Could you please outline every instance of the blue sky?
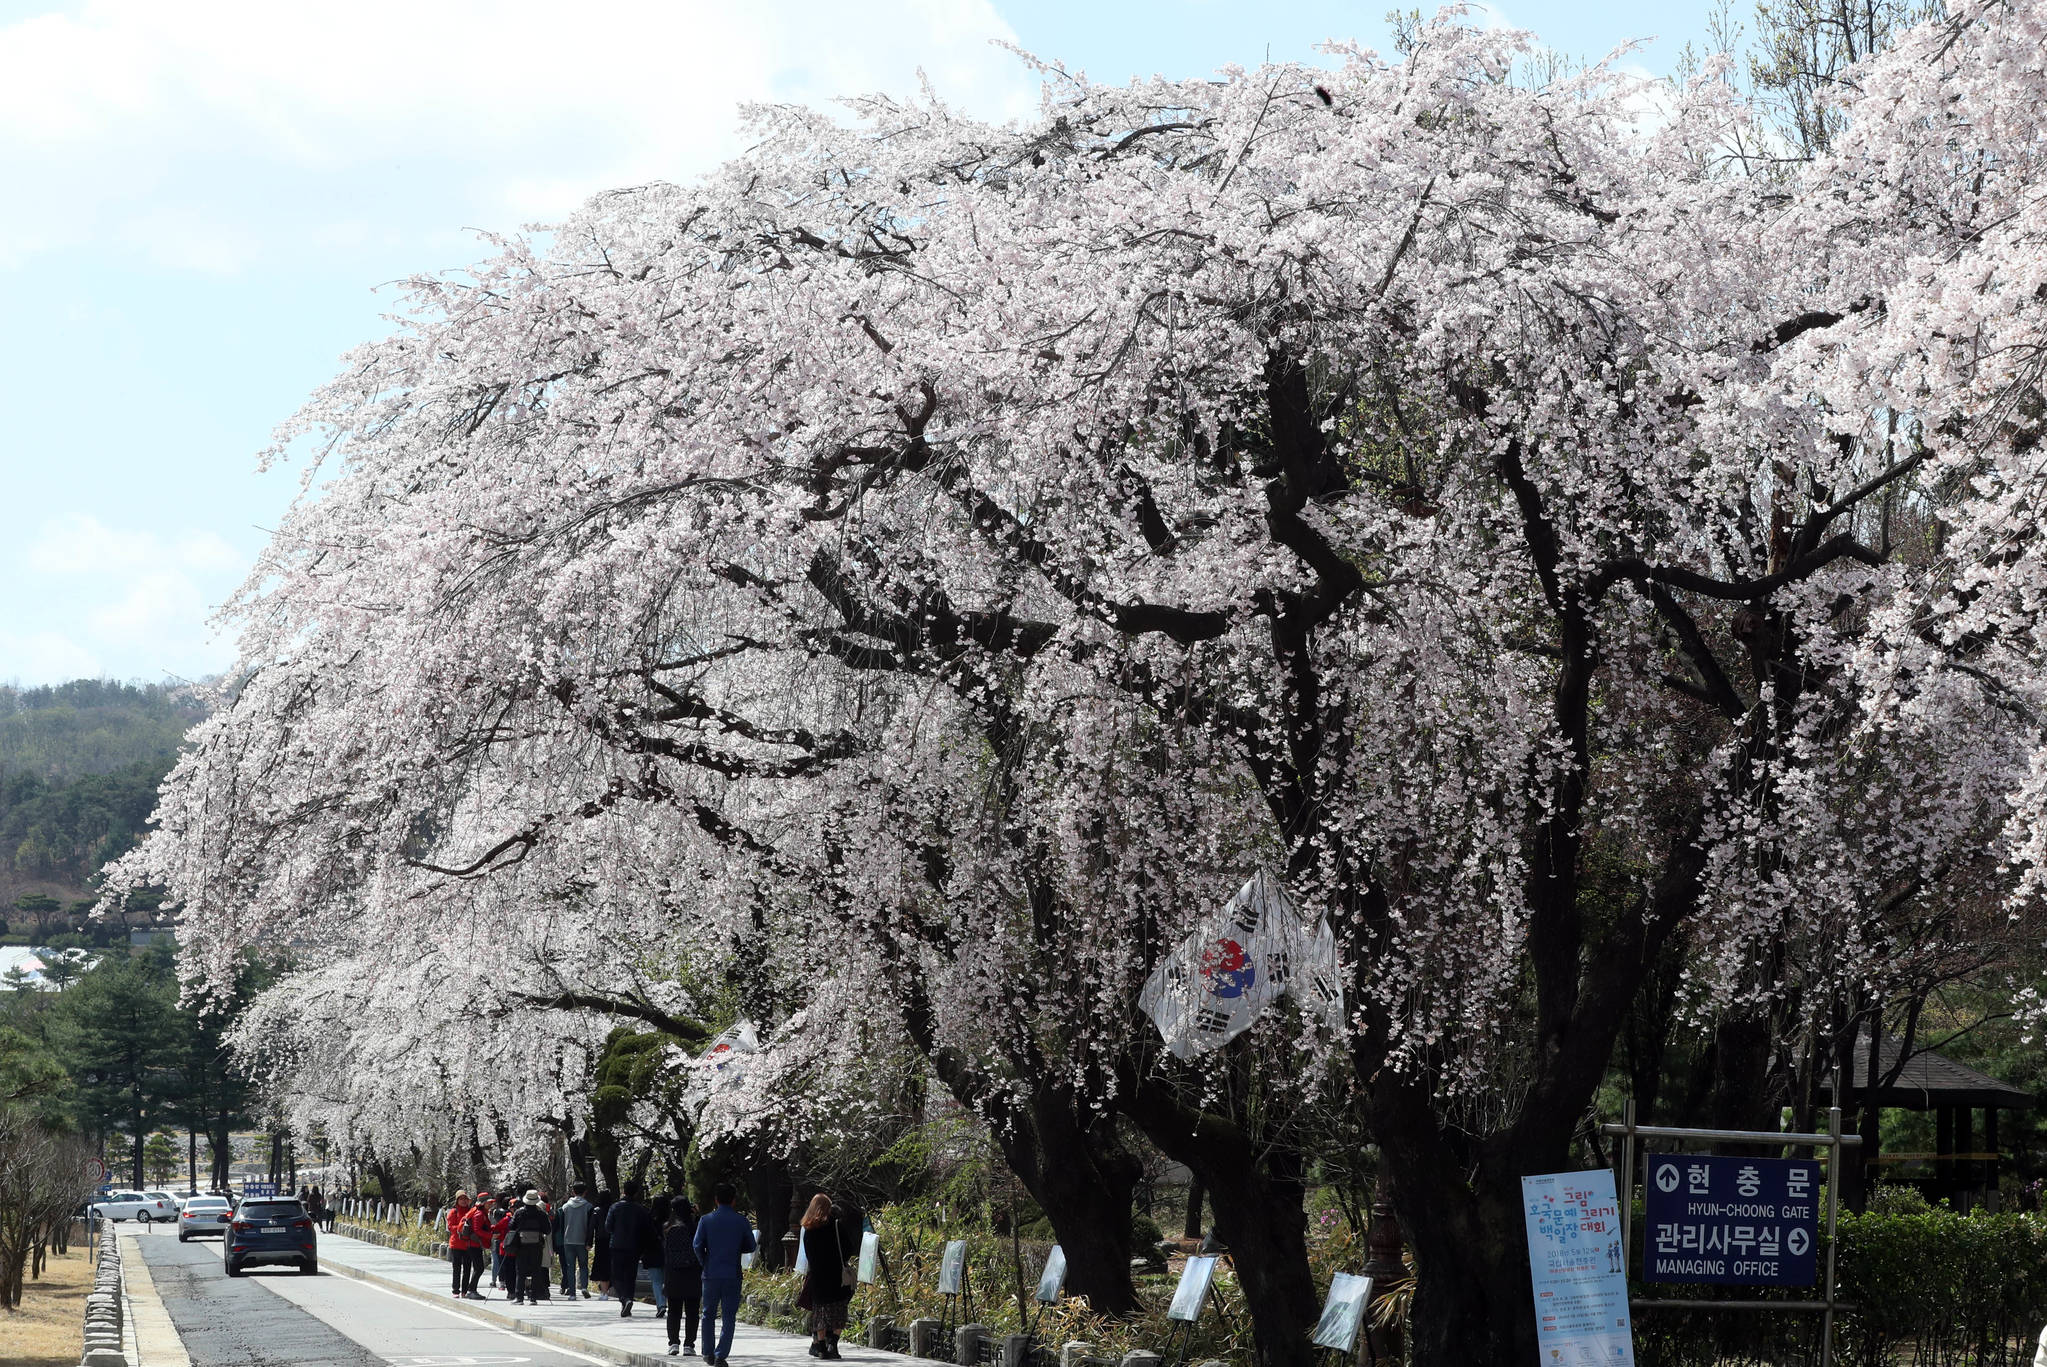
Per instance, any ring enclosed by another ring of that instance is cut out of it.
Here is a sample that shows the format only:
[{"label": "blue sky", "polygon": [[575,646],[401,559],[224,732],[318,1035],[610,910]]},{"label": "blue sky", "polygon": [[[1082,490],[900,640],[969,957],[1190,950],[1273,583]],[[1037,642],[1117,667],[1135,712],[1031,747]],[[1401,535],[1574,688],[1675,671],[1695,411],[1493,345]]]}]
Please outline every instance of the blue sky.
[{"label": "blue sky", "polygon": [[[1386,5],[1224,0],[755,0],[749,5],[683,0],[348,0],[103,0],[67,5],[0,0],[0,283],[0,478],[9,535],[0,542],[0,682],[45,683],[88,674],[150,681],[224,669],[233,646],[206,626],[299,486],[293,469],[256,474],[256,453],[348,347],[387,331],[388,282],[413,272],[457,268],[482,254],[470,230],[549,221],[605,185],[693,176],[735,149],[733,107],[743,99],[827,100],[834,92],[909,88],[922,67],[945,97],[990,117],[1028,111],[1035,92],[998,38],[1108,81],[1312,57],[1322,39],[1345,36],[1384,47]],[[1666,75],[1686,41],[1704,42],[1707,0],[1671,6],[1505,0],[1490,12],[1575,57],[1600,57],[1627,38],[1655,38],[1630,63]]]}]

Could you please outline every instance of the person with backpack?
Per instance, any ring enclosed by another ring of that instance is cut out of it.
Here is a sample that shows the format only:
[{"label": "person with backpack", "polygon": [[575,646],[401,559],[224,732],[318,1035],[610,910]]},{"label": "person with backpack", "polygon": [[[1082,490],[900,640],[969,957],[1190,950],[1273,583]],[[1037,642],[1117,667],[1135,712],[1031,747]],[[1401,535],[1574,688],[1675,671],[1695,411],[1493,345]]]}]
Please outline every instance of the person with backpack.
[{"label": "person with backpack", "polygon": [[[667,1291],[666,1320],[669,1356],[676,1356],[681,1350],[695,1356],[702,1297],[702,1267],[692,1246],[696,1221],[693,1206],[685,1196],[677,1195],[671,1198],[662,1234],[662,1262]],[[677,1331],[684,1326],[686,1316],[686,1340]]]},{"label": "person with backpack", "polygon": [[[702,1342],[704,1360],[713,1367],[726,1367],[740,1299],[743,1255],[756,1250],[757,1240],[750,1222],[735,1209],[736,1191],[730,1183],[719,1183],[714,1190],[715,1207],[699,1220],[692,1244],[703,1270]],[[713,1315],[721,1315],[721,1324],[714,1341]]]},{"label": "person with backpack", "polygon": [[657,1237],[653,1229],[652,1213],[644,1203],[644,1188],[638,1181],[627,1183],[624,1198],[612,1205],[606,1216],[606,1230],[611,1259],[610,1276],[621,1304],[620,1318],[630,1317],[636,1293],[642,1246]]},{"label": "person with backpack", "polygon": [[451,1296],[462,1300],[468,1287],[470,1252],[475,1251],[468,1227],[474,1206],[467,1192],[458,1191],[446,1218],[447,1239],[452,1275]]},{"label": "person with backpack", "polygon": [[508,1259],[511,1264],[510,1287],[512,1304],[533,1304],[544,1298],[546,1277],[544,1266],[544,1251],[553,1225],[536,1190],[527,1190],[510,1218],[507,1240]]}]

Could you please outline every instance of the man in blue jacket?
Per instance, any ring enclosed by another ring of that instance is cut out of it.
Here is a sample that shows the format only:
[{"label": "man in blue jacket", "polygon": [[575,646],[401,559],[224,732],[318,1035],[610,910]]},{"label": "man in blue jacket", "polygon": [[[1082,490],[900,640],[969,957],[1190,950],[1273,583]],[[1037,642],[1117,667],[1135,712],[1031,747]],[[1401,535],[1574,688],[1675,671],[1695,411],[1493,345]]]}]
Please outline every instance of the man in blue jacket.
[{"label": "man in blue jacket", "polygon": [[[731,1183],[719,1183],[714,1189],[715,1206],[699,1220],[692,1244],[703,1269],[703,1358],[712,1367],[726,1367],[733,1338],[741,1291],[741,1256],[756,1249],[755,1235],[750,1222],[733,1207],[737,1195]],[[722,1328],[714,1343],[712,1329],[713,1315],[722,1313]]]}]

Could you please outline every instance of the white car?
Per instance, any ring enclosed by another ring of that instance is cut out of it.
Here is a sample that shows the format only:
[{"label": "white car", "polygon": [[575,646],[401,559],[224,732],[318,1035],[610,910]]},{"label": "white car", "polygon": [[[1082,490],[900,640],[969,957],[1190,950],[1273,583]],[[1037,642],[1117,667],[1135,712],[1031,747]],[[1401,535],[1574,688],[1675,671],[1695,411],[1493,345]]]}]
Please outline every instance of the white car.
[{"label": "white car", "polygon": [[90,1207],[92,1213],[100,1218],[118,1221],[132,1219],[148,1224],[154,1220],[174,1218],[177,1214],[177,1203],[166,1194],[116,1190]]},{"label": "white car", "polygon": [[178,1238],[181,1243],[195,1237],[224,1236],[233,1217],[232,1203],[225,1196],[201,1196],[187,1198],[178,1216]]}]

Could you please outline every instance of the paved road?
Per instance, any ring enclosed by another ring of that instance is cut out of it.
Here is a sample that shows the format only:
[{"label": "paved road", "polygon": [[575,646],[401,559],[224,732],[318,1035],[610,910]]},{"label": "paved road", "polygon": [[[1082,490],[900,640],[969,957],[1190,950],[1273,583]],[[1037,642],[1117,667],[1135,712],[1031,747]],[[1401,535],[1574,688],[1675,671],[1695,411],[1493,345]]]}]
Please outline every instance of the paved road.
[{"label": "paved road", "polygon": [[136,1230],[154,1283],[195,1367],[385,1367],[460,1367],[519,1364],[534,1367],[581,1367],[599,1360],[568,1352],[475,1320],[455,1309],[423,1304],[374,1286],[333,1275],[306,1276],[286,1268],[253,1268],[237,1280],[226,1277],[217,1240],[179,1244],[172,1229]]}]

